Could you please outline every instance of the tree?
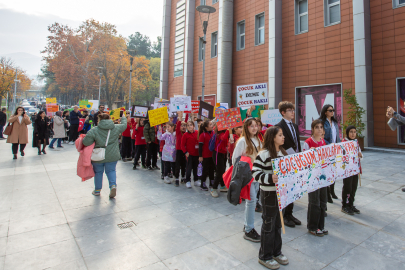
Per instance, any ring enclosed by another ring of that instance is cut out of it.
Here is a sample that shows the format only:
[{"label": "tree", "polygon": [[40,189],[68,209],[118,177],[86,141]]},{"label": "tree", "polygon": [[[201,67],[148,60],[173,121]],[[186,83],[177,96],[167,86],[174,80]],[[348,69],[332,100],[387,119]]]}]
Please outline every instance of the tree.
[{"label": "tree", "polygon": [[137,55],[142,56],[149,58],[151,54],[151,42],[148,36],[142,34],[138,32],[137,31],[134,35],[130,35],[129,37],[129,41],[127,46],[129,50],[135,50]]},{"label": "tree", "polygon": [[159,35],[157,38],[157,42],[154,42],[153,44],[151,57],[158,58],[162,57],[161,56],[161,43],[162,39]]}]

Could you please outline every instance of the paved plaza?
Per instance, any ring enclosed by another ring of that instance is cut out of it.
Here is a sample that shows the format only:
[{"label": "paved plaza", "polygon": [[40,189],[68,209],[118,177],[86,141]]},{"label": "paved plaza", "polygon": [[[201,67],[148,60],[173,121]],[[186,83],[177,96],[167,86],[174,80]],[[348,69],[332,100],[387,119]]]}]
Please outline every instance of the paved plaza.
[{"label": "paved plaza", "polygon": [[[82,182],[76,174],[77,150],[71,145],[66,145],[63,151],[48,151],[47,155],[37,156],[37,150],[28,145],[25,156],[12,161],[11,145],[2,140],[0,147],[0,270],[7,269],[143,269],[147,270],[180,269],[233,269],[238,270],[267,269],[258,264],[258,251],[261,243],[253,243],[243,239],[244,205],[234,206],[227,202],[225,193],[221,193],[219,198],[212,198],[209,194],[195,187],[188,189],[183,185],[177,188],[173,185],[164,184],[158,171],[132,170],[132,163],[119,161],[117,167],[117,179],[118,189],[116,199],[109,199],[107,180],[104,178],[104,188],[100,197],[92,196],[93,180]],[[342,269],[405,269],[405,194],[400,190],[404,185],[405,155],[364,151],[362,185],[358,190],[355,204],[361,211],[361,215],[349,216],[342,213],[339,199],[328,205],[326,225],[330,235],[320,238],[308,234],[306,229],[307,197],[295,203],[294,214],[303,224],[292,229],[288,227],[283,237],[283,253],[288,257],[290,264],[279,269],[323,269],[327,270]],[[132,228],[121,229],[116,225],[132,221],[136,224]],[[256,213],[256,229],[260,233],[261,215]],[[335,186],[340,199],[342,183],[341,179]]]}]

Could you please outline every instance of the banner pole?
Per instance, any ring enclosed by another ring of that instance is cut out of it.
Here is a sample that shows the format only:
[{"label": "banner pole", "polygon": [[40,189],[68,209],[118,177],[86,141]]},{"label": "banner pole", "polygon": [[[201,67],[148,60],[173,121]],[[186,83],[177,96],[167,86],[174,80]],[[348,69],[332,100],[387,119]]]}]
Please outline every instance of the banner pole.
[{"label": "banner pole", "polygon": [[280,212],[280,216],[282,227],[282,231],[284,235],[285,233],[285,229],[283,215],[281,210]]}]

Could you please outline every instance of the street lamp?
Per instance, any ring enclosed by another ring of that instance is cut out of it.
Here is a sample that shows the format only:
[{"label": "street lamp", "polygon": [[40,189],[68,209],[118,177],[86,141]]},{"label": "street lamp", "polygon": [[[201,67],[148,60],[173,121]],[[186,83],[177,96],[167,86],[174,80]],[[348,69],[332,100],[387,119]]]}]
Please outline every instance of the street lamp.
[{"label": "street lamp", "polygon": [[99,72],[98,74],[100,78],[99,81],[99,94],[98,98],[99,102],[99,105],[101,105],[101,98],[100,100],[101,96],[101,83],[102,71],[103,67],[97,67],[98,70],[99,68]]},{"label": "street lamp", "polygon": [[17,84],[18,83],[21,81],[17,79],[17,67],[15,73],[16,73],[14,83],[15,81],[15,86],[14,93],[13,97],[14,109],[17,107],[16,100]]},{"label": "street lamp", "polygon": [[128,52],[130,56],[130,76],[129,89],[129,93],[128,110],[132,109],[131,108],[131,105],[132,91],[131,92],[132,84],[132,68],[134,57],[133,55],[136,55],[137,51],[133,49],[128,49]]},{"label": "street lamp", "polygon": [[201,13],[208,13],[208,16],[207,21],[203,21],[202,25],[203,27],[203,34],[204,32],[203,42],[202,47],[203,45],[203,52],[202,56],[203,60],[203,65],[202,84],[202,96],[201,100],[204,101],[205,80],[205,54],[206,34],[208,25],[209,15],[216,12],[216,10],[214,7],[205,5],[201,5],[196,8],[196,9],[199,13],[200,19],[201,22]]}]

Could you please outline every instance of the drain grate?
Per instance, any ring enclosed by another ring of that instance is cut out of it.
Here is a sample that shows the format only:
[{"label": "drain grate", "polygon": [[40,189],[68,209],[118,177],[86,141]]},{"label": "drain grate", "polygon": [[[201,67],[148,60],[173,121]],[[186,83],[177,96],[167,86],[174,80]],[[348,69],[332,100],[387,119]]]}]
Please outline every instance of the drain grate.
[{"label": "drain grate", "polygon": [[122,223],[121,224],[117,224],[117,225],[120,229],[124,229],[129,228],[137,225],[132,221],[128,222]]}]

